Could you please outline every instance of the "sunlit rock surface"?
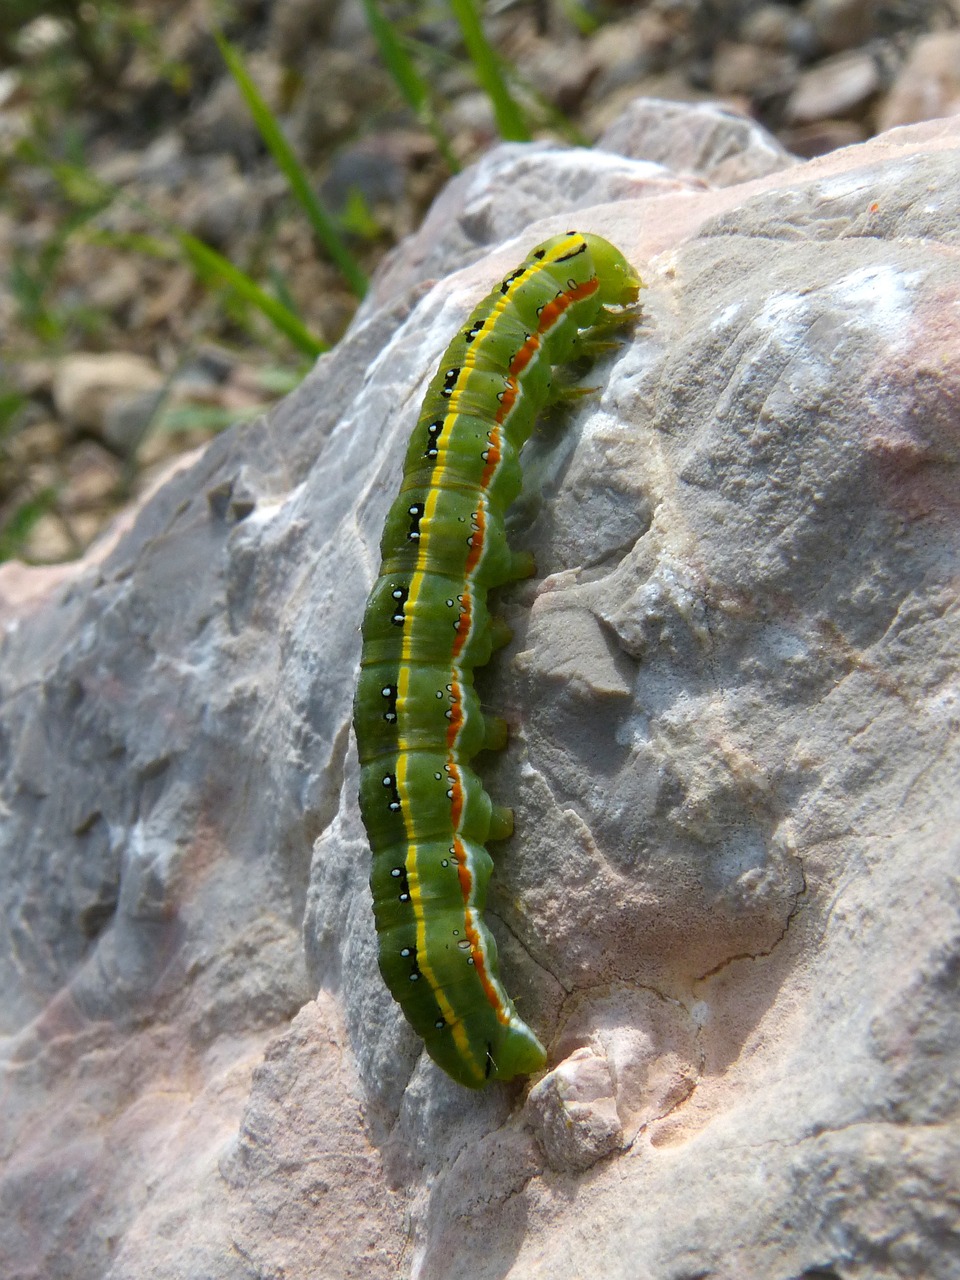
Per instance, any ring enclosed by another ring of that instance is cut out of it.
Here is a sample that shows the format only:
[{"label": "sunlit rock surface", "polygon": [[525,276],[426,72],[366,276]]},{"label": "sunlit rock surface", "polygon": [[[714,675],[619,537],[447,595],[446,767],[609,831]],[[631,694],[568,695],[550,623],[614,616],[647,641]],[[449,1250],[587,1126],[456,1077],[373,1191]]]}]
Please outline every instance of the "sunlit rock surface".
[{"label": "sunlit rock surface", "polygon": [[[960,787],[960,499],[960,120],[914,126],[799,166],[733,121],[728,156],[715,117],[674,115],[682,175],[646,158],[505,147],[451,185],[429,231],[398,250],[349,335],[270,418],[222,436],[148,502],[132,527],[69,574],[0,570],[0,833],[2,1080],[0,1255],[10,1280],[345,1277],[777,1280],[957,1275],[960,1222]],[[512,514],[514,544],[534,550],[539,576],[499,595],[515,639],[477,679],[485,699],[511,721],[511,746],[483,769],[492,794],[516,809],[516,837],[499,848],[489,907],[507,985],[551,1052],[543,1077],[474,1095],[457,1087],[423,1055],[378,977],[350,715],[363,602],[377,565],[377,540],[425,382],[463,315],[535,242],[570,225],[608,235],[639,265],[647,285],[640,325],[586,376],[596,391],[555,417],[529,447],[530,490]],[[610,135],[628,156],[665,154],[649,108]],[[696,154],[723,159],[723,183],[690,171]]]}]

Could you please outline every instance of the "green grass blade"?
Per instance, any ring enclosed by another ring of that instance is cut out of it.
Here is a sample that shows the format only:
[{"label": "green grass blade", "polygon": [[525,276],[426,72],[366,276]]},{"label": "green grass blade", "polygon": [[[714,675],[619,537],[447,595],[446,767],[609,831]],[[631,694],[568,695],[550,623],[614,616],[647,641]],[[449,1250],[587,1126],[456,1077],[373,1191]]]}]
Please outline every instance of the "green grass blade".
[{"label": "green grass blade", "polygon": [[238,52],[219,33],[215,34],[220,51],[272,156],[287,180],[293,193],[304,210],[319,242],[339,268],[355,294],[361,298],[366,291],[367,282],[365,275],[350,253],[341,237],[334,219],[323,206],[313,189],[310,179],[301,166],[275,118],[250,77]]},{"label": "green grass blade", "polygon": [[452,172],[458,172],[460,167],[434,114],[429,87],[409,55],[403,41],[383,14],[377,0],[363,0],[367,23],[378,47],[381,59],[394,80],[400,92],[417,117],[430,131],[445,162]]},{"label": "green grass blade", "polygon": [[521,109],[510,93],[501,71],[500,60],[486,37],[477,11],[472,0],[450,0],[450,6],[461,30],[466,48],[480,84],[491,100],[499,133],[506,141],[531,141],[532,135]]},{"label": "green grass blade", "polygon": [[291,340],[300,351],[312,359],[330,348],[306,327],[291,306],[269,293],[227,259],[202,241],[168,223],[166,229],[179,248],[158,237],[141,233],[121,233],[99,228],[87,231],[87,238],[91,243],[103,244],[169,261],[186,256],[197,275],[204,280],[227,285],[246,301],[262,312],[278,330]]},{"label": "green grass blade", "polygon": [[227,259],[202,241],[188,233],[173,229],[172,232],[197,273],[205,279],[214,278],[228,285],[243,299],[257,308],[306,355],[315,357],[328,350],[328,346],[311,333],[296,314],[265,290]]},{"label": "green grass blade", "polygon": [[429,103],[429,90],[406,51],[402,41],[391,24],[382,13],[376,0],[362,0],[368,25],[377,45],[383,63],[392,76],[404,98],[416,114],[420,114]]}]

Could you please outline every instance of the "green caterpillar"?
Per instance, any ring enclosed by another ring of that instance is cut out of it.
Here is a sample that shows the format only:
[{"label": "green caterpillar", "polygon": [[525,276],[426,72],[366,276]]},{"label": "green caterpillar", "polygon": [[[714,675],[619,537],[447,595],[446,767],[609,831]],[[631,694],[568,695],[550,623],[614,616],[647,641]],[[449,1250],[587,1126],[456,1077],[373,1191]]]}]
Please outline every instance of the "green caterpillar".
[{"label": "green caterpillar", "polygon": [[604,309],[635,303],[641,281],[620,251],[599,236],[569,232],[543,242],[479,304],[448,348],[426,394],[407,452],[400,494],[389,511],[381,542],[382,565],[364,613],[361,668],[353,713],[361,767],[360,808],[373,854],[371,882],[382,976],[434,1060],[456,1081],[471,1088],[537,1071],[547,1062],[544,1046],[519,1016],[499,979],[496,942],[481,918],[493,862],[484,843],[512,833],[512,811],[493,804],[469,763],[478,751],[505,745],[506,723],[483,712],[473,686],[473,671],[510,637],[507,626],[487,612],[487,589],[533,573],[532,556],[509,550],[503,516],[522,488],[520,451],[551,391],[552,365],[569,360],[584,347],[579,333],[617,315]]}]

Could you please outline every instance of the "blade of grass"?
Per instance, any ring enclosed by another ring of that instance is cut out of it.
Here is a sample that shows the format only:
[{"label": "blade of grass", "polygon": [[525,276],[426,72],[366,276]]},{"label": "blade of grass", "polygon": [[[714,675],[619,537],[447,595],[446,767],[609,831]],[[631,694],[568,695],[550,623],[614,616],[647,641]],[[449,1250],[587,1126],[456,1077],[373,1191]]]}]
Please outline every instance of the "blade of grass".
[{"label": "blade of grass", "polygon": [[272,113],[253,82],[237,50],[220,33],[214,33],[221,53],[273,158],[286,178],[293,193],[304,210],[319,242],[339,268],[355,294],[360,298],[366,293],[367,283],[365,275],[350,253],[340,235],[335,221],[323,206]]},{"label": "blade of grass", "polygon": [[[120,233],[100,228],[90,230],[86,235],[90,241],[144,254],[167,262],[186,256],[197,275],[205,281],[213,280],[231,287],[239,296],[262,312],[278,330],[288,337],[301,352],[313,359],[330,348],[304,325],[291,306],[270,294],[226,258],[200,240],[172,225],[167,225],[168,234],[179,244],[179,249],[158,237],[141,233]],[[137,205],[150,217],[150,212]]]},{"label": "blade of grass", "polygon": [[591,145],[587,136],[581,132],[574,122],[568,119],[560,109],[556,107],[515,68],[510,68],[510,79],[517,85],[536,103],[543,115],[544,120],[572,145],[587,148]]},{"label": "blade of grass", "polygon": [[172,232],[197,274],[206,279],[213,277],[228,285],[242,298],[258,309],[305,354],[315,358],[330,348],[312,334],[295,313],[261,287],[226,258],[191,234],[172,228]]},{"label": "blade of grass", "polygon": [[429,88],[407,51],[401,38],[381,11],[377,0],[363,0],[367,23],[377,44],[381,59],[393,78],[400,92],[417,117],[430,131],[445,162],[452,172],[459,172],[459,166],[440,127],[433,110]]},{"label": "blade of grass", "polygon": [[478,13],[472,0],[450,0],[450,7],[460,27],[466,48],[480,84],[491,100],[499,133],[506,141],[531,141],[532,135],[521,109],[510,93],[502,73],[498,56],[486,38]]},{"label": "blade of grass", "polygon": [[599,19],[577,0],[560,0],[560,6],[566,17],[576,26],[581,36],[590,36],[600,25]]}]

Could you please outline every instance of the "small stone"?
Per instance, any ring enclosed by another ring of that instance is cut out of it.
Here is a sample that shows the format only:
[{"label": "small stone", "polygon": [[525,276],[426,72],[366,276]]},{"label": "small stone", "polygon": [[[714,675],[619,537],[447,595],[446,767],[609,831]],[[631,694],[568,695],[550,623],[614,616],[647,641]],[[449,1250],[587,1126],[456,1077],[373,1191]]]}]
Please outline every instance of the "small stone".
[{"label": "small stone", "polygon": [[160,408],[164,395],[162,389],[130,396],[119,397],[107,407],[102,430],[103,439],[120,453],[129,456],[133,455],[149,431]]},{"label": "small stone", "polygon": [[222,252],[228,249],[239,230],[256,230],[259,226],[263,209],[262,191],[236,171],[231,157],[222,157],[227,161],[232,172],[222,173],[214,180],[202,186],[197,186],[180,207],[180,225],[190,233]]},{"label": "small stone", "polygon": [[406,181],[407,167],[402,151],[394,144],[392,135],[382,134],[365,139],[342,150],[333,159],[329,173],[321,188],[321,196],[326,206],[339,213],[346,209],[352,195],[358,192],[369,210],[380,203],[394,204],[402,199]]},{"label": "small stone", "polygon": [[858,122],[845,120],[829,119],[785,130],[780,135],[781,140],[791,153],[802,158],[810,158],[865,141],[867,136],[866,128]]},{"label": "small stone", "polygon": [[22,551],[22,558],[32,562],[51,563],[69,559],[76,555],[79,549],[60,517],[50,511],[39,518],[32,528],[27,538]]},{"label": "small stone", "polygon": [[757,45],[725,41],[720,43],[715,51],[711,79],[712,88],[720,95],[743,95],[749,99],[789,90],[795,78],[795,64],[791,57]]},{"label": "small stone", "polygon": [[616,1104],[616,1086],[610,1065],[604,1056],[586,1048],[580,1048],[534,1086],[529,1095],[528,1110],[535,1131],[551,1168],[566,1172],[584,1171],[623,1145],[623,1131]]},{"label": "small stone", "polygon": [[[188,145],[195,153],[232,154],[243,164],[252,162],[263,149],[262,140],[237,85],[229,74],[224,74],[200,105],[184,121],[182,128]],[[274,109],[279,97],[280,68],[271,60],[255,55],[247,59],[247,69],[262,95]]]},{"label": "small stone", "polygon": [[792,8],[784,4],[765,4],[746,17],[740,28],[740,35],[745,42],[769,49],[792,52],[798,54],[809,49],[811,34],[809,24]]},{"label": "small stone", "polygon": [[313,57],[317,49],[328,47],[328,39],[332,22],[338,6],[337,0],[274,0],[269,9],[269,25],[268,40],[282,66],[298,65],[307,58]]},{"label": "small stone", "polygon": [[153,363],[144,357],[129,352],[115,352],[103,354],[86,353],[67,357],[61,361],[54,376],[53,397],[57,413],[66,424],[75,430],[88,430],[105,438],[115,426],[108,429],[108,420],[115,421],[125,413],[142,416],[147,401],[154,401],[163,383],[163,376]]},{"label": "small stone", "polygon": [[791,124],[803,124],[852,113],[866,104],[881,88],[881,75],[875,59],[868,53],[861,51],[830,58],[802,74],[786,105],[785,118]]},{"label": "small stone", "polygon": [[25,60],[30,61],[42,58],[53,49],[67,44],[72,34],[72,25],[64,19],[44,15],[38,17],[20,28],[15,41],[16,52]]},{"label": "small stone", "polygon": [[812,0],[806,11],[815,35],[821,47],[831,52],[840,52],[865,43],[874,34],[877,6],[873,0]]},{"label": "small stone", "polygon": [[140,265],[132,258],[117,256],[109,259],[106,270],[92,274],[88,286],[90,300],[95,306],[115,315],[121,312],[133,302],[142,288],[143,275]]},{"label": "small stone", "polygon": [[29,466],[35,463],[45,463],[56,457],[63,445],[63,433],[58,424],[48,419],[31,423],[16,432],[5,443],[5,450],[11,460],[22,466]]},{"label": "small stone", "polygon": [[12,68],[2,68],[0,72],[0,110],[5,110],[10,103],[16,98],[22,86],[22,76]]},{"label": "small stone", "polygon": [[16,389],[27,397],[50,393],[52,387],[56,366],[56,361],[40,358],[20,361],[9,372]]},{"label": "small stone", "polygon": [[918,39],[878,113],[877,125],[880,131],[897,126],[953,115],[960,114],[960,31],[943,31],[929,34]]},{"label": "small stone", "polygon": [[64,510],[73,512],[102,507],[116,496],[123,479],[123,467],[115,455],[93,441],[85,441],[70,452],[66,468],[66,484],[60,500]]}]

